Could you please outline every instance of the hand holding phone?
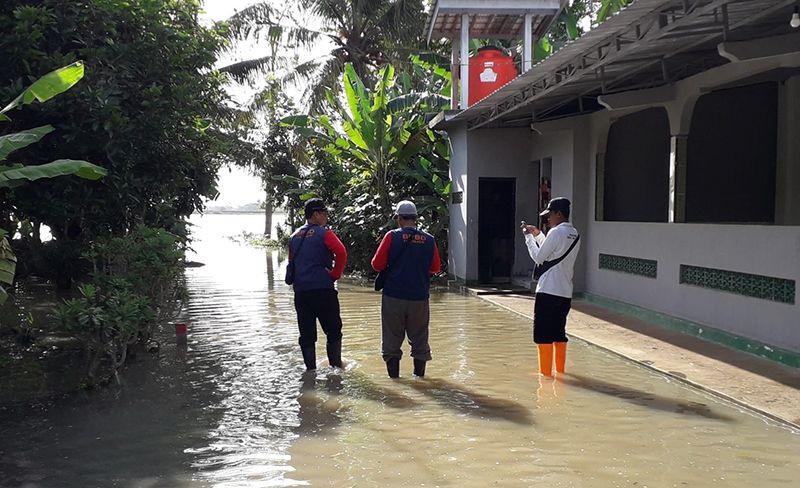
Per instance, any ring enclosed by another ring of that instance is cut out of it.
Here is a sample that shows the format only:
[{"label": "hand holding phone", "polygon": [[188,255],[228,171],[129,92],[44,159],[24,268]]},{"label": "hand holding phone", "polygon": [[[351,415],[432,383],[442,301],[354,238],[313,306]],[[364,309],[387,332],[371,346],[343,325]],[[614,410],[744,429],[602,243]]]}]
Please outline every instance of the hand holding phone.
[{"label": "hand holding phone", "polygon": [[531,225],[527,225],[526,221],[521,221],[521,228],[524,234],[533,234],[534,236],[538,235],[541,231],[535,226]]}]

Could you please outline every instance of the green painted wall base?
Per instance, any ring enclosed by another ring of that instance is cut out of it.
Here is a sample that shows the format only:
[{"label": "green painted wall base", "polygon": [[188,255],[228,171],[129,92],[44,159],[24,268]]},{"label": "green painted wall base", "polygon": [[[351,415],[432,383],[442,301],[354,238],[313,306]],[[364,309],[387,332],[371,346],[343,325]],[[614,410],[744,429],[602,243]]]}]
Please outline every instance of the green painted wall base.
[{"label": "green painted wall base", "polygon": [[574,297],[618,313],[629,315],[644,321],[650,323],[726,346],[738,350],[749,353],[796,368],[800,368],[800,353],[782,349],[698,323],[675,317],[648,309],[590,293],[579,293]]}]

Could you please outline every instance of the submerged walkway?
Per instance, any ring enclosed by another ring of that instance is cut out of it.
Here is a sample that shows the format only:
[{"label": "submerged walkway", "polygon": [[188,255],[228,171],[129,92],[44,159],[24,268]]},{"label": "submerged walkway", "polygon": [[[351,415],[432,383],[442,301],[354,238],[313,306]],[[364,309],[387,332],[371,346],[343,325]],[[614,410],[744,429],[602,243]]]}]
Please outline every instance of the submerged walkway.
[{"label": "submerged walkway", "polygon": [[[569,317],[568,332],[570,336],[585,341],[642,365],[680,380],[774,419],[800,428],[800,370],[671,330],[576,299]],[[482,299],[526,317],[532,320],[533,296],[521,294],[479,295]]]}]

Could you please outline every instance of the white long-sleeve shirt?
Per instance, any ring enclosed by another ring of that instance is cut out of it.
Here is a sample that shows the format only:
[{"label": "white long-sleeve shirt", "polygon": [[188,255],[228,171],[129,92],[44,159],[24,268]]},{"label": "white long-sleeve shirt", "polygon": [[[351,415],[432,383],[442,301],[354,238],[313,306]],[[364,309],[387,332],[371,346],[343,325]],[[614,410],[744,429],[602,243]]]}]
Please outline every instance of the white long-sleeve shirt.
[{"label": "white long-sleeve shirt", "polygon": [[[538,264],[556,259],[564,255],[578,236],[577,230],[568,222],[563,222],[550,230],[546,237],[541,233],[535,237],[531,234],[526,234],[525,239],[530,257]],[[573,275],[575,262],[580,248],[580,240],[569,255],[558,264],[547,271],[539,278],[536,289],[536,293],[544,293],[569,298],[573,295]]]}]

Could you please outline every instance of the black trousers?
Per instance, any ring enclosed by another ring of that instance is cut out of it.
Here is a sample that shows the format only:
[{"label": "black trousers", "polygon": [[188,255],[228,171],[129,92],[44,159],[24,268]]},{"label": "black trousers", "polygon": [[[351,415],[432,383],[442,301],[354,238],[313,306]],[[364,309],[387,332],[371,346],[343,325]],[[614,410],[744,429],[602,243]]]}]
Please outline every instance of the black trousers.
[{"label": "black trousers", "polygon": [[334,289],[320,289],[295,292],[294,303],[297,314],[300,337],[299,342],[301,348],[309,348],[314,346],[317,340],[317,329],[316,325],[318,320],[327,338],[327,343],[334,343],[340,341],[342,337],[342,322],[340,314],[340,305],[338,299],[338,292]]},{"label": "black trousers", "polygon": [[565,331],[567,315],[571,307],[571,299],[563,297],[542,293],[536,293],[535,297],[534,312],[533,339],[536,344],[547,344],[557,342],[566,342],[568,341]]}]

